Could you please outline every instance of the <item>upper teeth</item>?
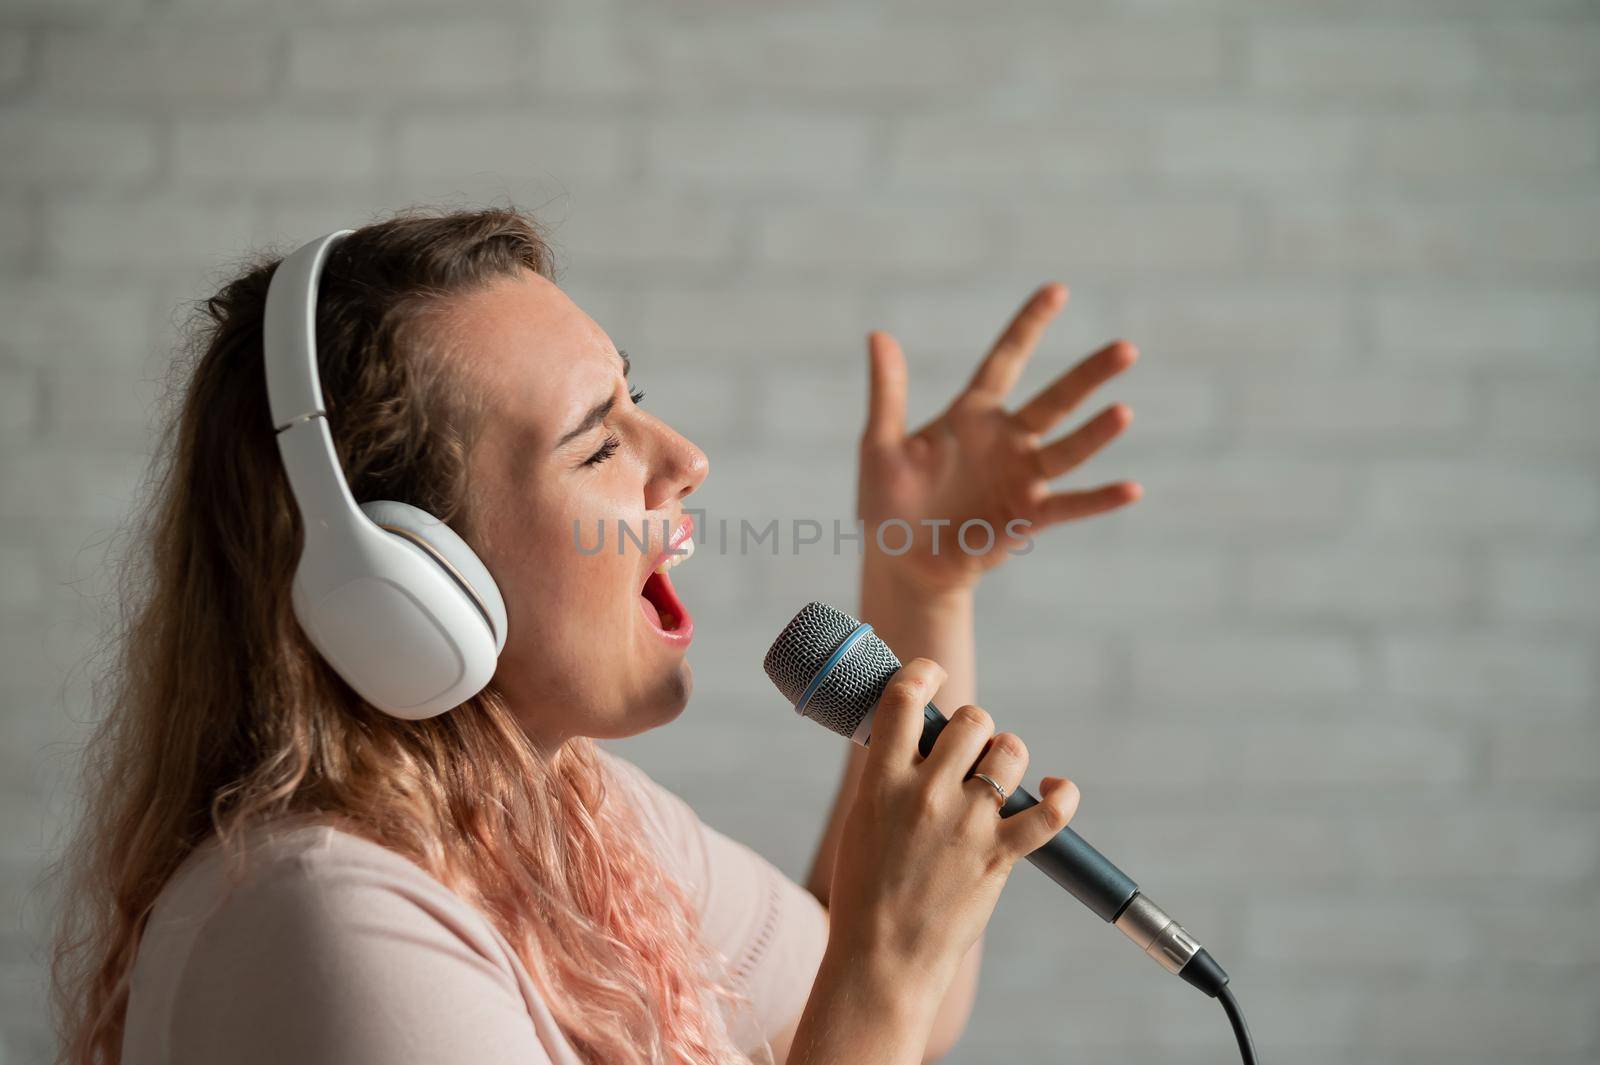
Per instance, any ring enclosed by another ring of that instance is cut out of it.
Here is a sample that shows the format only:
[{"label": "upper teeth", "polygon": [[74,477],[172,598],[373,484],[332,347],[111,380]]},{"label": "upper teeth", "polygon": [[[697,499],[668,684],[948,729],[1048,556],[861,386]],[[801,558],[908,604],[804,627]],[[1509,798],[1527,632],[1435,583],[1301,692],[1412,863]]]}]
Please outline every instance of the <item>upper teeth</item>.
[{"label": "upper teeth", "polygon": [[695,548],[695,542],[693,536],[688,536],[678,546],[675,551],[669,551],[657,568],[655,572],[662,573],[680,564],[693,555]]}]

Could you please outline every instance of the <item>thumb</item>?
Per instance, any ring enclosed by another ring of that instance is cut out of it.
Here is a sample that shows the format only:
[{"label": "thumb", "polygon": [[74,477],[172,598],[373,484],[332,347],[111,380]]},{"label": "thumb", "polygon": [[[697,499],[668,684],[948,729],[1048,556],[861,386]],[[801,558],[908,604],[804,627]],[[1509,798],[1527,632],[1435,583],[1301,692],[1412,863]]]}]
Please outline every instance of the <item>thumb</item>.
[{"label": "thumb", "polygon": [[898,444],[905,435],[907,369],[903,353],[897,341],[890,335],[880,330],[868,334],[869,372],[869,397],[867,422],[863,437],[863,442],[875,444]]}]

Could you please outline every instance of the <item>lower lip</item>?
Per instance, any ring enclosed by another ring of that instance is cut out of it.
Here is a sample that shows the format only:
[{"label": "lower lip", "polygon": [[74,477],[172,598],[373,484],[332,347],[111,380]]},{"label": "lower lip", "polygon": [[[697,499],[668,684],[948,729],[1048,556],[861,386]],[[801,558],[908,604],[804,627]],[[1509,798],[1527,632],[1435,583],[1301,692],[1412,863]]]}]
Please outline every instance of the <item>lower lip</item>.
[{"label": "lower lip", "polygon": [[[670,581],[666,581],[670,597],[675,602],[674,612],[678,618],[676,627],[670,630],[662,628],[656,619],[656,608],[640,594],[638,607],[648,626],[662,641],[673,647],[686,648],[691,643],[693,634],[693,619],[671,588]],[[668,580],[663,573],[661,580]]]}]

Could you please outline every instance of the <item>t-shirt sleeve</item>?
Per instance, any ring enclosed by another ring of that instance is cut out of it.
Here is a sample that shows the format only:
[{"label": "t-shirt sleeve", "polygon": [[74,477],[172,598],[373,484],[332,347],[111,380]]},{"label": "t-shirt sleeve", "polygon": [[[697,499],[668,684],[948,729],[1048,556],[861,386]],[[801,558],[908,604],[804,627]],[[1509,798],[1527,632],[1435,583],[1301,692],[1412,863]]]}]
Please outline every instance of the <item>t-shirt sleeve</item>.
[{"label": "t-shirt sleeve", "polygon": [[544,1065],[550,1063],[512,974],[503,971],[424,897],[375,869],[321,865],[294,858],[276,863],[233,890],[206,921],[186,964],[169,1035],[173,1065],[228,1062],[232,1065],[465,1065],[492,1062]]},{"label": "t-shirt sleeve", "polygon": [[730,1034],[741,1049],[751,1051],[783,1030],[799,1016],[810,993],[828,939],[827,913],[815,898],[755,851],[705,824],[686,802],[618,755],[609,756],[638,808],[647,831],[653,833],[664,864],[683,886],[700,918],[702,938],[725,959],[733,986],[750,998],[750,1009],[727,1013]]}]

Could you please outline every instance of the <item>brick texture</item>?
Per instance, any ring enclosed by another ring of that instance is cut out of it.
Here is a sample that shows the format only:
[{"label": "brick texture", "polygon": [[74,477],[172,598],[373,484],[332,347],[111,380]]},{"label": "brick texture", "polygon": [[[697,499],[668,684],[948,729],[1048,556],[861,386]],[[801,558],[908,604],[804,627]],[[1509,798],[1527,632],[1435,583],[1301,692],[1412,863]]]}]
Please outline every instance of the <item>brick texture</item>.
[{"label": "brick texture", "polygon": [[[1591,0],[1347,0],[1297,5],[1248,0],[762,4],[467,0],[451,5],[191,0],[16,0],[0,14],[0,913],[19,915],[0,930],[0,1063],[45,1062],[54,1048],[43,1006],[44,897],[33,889],[69,807],[70,743],[80,731],[109,533],[129,516],[184,301],[200,297],[250,248],[288,245],[414,202],[517,201],[556,225],[567,289],[630,353],[652,409],[704,445],[713,468],[701,498],[714,516],[848,518],[868,328],[894,329],[912,359],[914,415],[937,411],[1030,287],[1057,277],[1074,293],[1023,387],[1114,336],[1139,343],[1141,363],[1105,395],[1136,408],[1131,435],[1074,480],[1142,479],[1148,496],[1131,512],[1055,532],[993,577],[980,597],[981,701],[1029,741],[1035,771],[1072,774],[1085,790],[1079,826],[1201,936],[1231,971],[1266,1060],[1285,1063],[1593,1063],[1600,1055],[1600,315],[1600,11]],[[677,723],[619,745],[716,823],[802,876],[844,754],[833,738],[794,721],[757,668],[768,638],[806,598],[851,602],[851,558],[703,552],[677,579],[699,618],[696,701]],[[999,904],[979,1007],[953,1063],[1029,1060],[1222,1063],[1235,1060],[1221,1011],[1158,971],[1027,868]]]}]

